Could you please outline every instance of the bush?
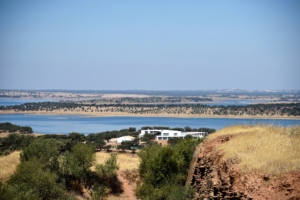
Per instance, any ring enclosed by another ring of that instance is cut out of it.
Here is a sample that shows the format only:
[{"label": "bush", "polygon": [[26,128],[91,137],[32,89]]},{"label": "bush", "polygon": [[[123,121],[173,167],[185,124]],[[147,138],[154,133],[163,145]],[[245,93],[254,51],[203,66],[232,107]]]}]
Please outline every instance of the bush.
[{"label": "bush", "polygon": [[16,171],[14,175],[8,180],[8,184],[12,187],[12,190],[17,199],[21,199],[25,196],[35,199],[56,199],[60,198],[64,196],[63,188],[64,188],[62,184],[57,183],[58,179],[58,176],[50,171],[49,169],[45,169],[44,165],[36,159],[31,159],[30,161],[26,161],[22,163],[18,166]]},{"label": "bush", "polygon": [[80,166],[84,169],[82,170],[88,171],[90,167],[94,164],[95,160],[95,152],[93,147],[91,146],[79,143],[80,144],[76,144],[72,149],[72,151],[71,151],[75,159],[78,161],[79,165]]},{"label": "bush", "polygon": [[138,187],[136,193],[139,198],[144,199],[191,199],[193,195],[193,192],[191,188],[185,186],[185,181],[188,173],[190,162],[192,158],[195,148],[202,140],[186,139],[178,141],[175,145],[163,147],[156,144],[152,144],[148,146],[142,150],[138,154],[141,159],[139,169],[142,182]]},{"label": "bush", "polygon": [[101,177],[105,179],[111,177],[116,176],[116,172],[119,168],[119,166],[117,162],[117,155],[116,153],[112,153],[108,159],[106,160],[104,164],[97,164],[96,167],[96,173]]},{"label": "bush", "polygon": [[97,164],[96,167],[96,172],[99,177],[99,180],[111,193],[118,194],[122,192],[121,182],[118,180],[116,171],[119,169],[119,165],[117,163],[117,155],[118,154],[114,153],[109,155],[111,156],[106,160],[104,164]]},{"label": "bush", "polygon": [[16,150],[20,150],[26,147],[33,141],[37,138],[33,137],[35,136],[23,135],[13,133],[4,138],[0,138],[1,149],[0,150],[0,155],[5,155],[10,153]]},{"label": "bush", "polygon": [[106,200],[106,197],[105,186],[101,185],[97,185],[97,187],[96,185],[92,191],[91,196],[93,197],[90,199],[95,200]]},{"label": "bush", "polygon": [[178,200],[182,200],[193,199],[194,191],[192,187],[188,186],[181,186],[176,184],[168,183],[159,188],[157,188],[150,184],[143,184],[138,186],[137,191],[137,197],[138,195],[141,199],[154,200],[174,200],[174,199]]},{"label": "bush", "polygon": [[59,144],[56,140],[52,139],[48,139],[40,138],[32,142],[29,146],[24,149],[20,156],[21,160],[21,162],[28,161],[32,159],[36,159],[47,167],[49,167],[51,171],[53,171],[58,169],[58,164],[57,160],[60,152],[59,151]]}]

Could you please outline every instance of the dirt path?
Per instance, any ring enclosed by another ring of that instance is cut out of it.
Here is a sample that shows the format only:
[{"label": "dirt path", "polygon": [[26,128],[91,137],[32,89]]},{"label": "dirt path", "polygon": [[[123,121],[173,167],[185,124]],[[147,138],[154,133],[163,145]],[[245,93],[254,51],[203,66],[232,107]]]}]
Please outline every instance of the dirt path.
[{"label": "dirt path", "polygon": [[121,195],[117,196],[112,195],[108,197],[108,200],[117,200],[121,199],[126,200],[135,200],[137,199],[135,195],[135,184],[133,183],[129,183],[129,181],[122,176],[122,171],[118,171],[117,174],[117,176],[119,180],[122,184],[123,193]]}]

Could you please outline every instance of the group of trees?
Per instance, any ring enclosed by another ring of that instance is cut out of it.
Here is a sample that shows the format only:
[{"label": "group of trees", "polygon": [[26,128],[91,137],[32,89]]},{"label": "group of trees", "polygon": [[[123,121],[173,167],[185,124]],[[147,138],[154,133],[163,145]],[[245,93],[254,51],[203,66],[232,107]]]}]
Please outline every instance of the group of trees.
[{"label": "group of trees", "polygon": [[33,133],[33,131],[31,127],[27,126],[20,126],[13,124],[9,123],[11,122],[6,122],[4,123],[0,123],[0,131],[2,131],[7,132],[5,131],[12,133],[17,132],[29,134]]},{"label": "group of trees", "polygon": [[112,184],[116,178],[116,171],[118,167],[116,160],[116,155],[112,155],[104,164],[98,165],[96,163],[96,172],[91,171],[90,167],[95,164],[95,154],[94,147],[86,144],[78,143],[72,146],[70,150],[65,150],[69,148],[63,147],[60,141],[55,139],[37,138],[27,147],[23,149],[20,158],[21,162],[18,166],[16,171],[5,184],[1,183],[0,188],[0,195],[2,199],[75,199],[74,195],[71,193],[83,194],[83,189],[91,190],[90,195],[92,199],[100,199],[105,197],[106,188],[114,187],[110,191],[116,191],[116,188],[120,188],[120,185]]},{"label": "group of trees", "polygon": [[[90,191],[88,195],[92,199],[103,199],[108,191],[117,194],[121,192],[121,185],[116,176],[116,171],[119,167],[117,163],[117,154],[111,154],[110,158],[103,164],[95,164],[95,153],[96,149],[103,147],[105,144],[104,140],[125,135],[137,136],[139,132],[133,127],[117,131],[110,131],[94,134],[86,135],[74,132],[67,135],[54,135],[48,134],[37,137],[31,135],[11,134],[4,138],[0,138],[0,151],[1,155],[5,155],[15,150],[22,150],[20,157],[20,163],[15,172],[7,182],[3,183],[0,182],[0,195],[1,199],[74,199],[75,194],[83,195],[84,191]],[[153,135],[147,134],[141,139],[149,143],[139,154],[141,161],[139,168],[142,182],[138,187],[137,192],[137,196],[142,199],[184,199],[192,197],[193,193],[192,189],[184,186],[185,181],[194,149],[202,141],[189,138],[169,141],[170,146],[164,147],[152,142]],[[122,150],[127,149],[135,145],[136,141],[125,141],[118,148]],[[169,129],[168,127],[142,127],[149,129],[158,128]],[[186,130],[194,130],[189,127],[175,129]],[[89,169],[95,165],[95,172]]]},{"label": "group of trees", "polygon": [[158,104],[165,103],[192,103],[208,101],[213,101],[212,98],[204,97],[170,97],[164,96],[166,97],[149,97],[143,98],[137,97],[133,97],[113,98],[105,98],[89,100],[80,101],[80,103],[91,104],[135,104],[154,103]]},{"label": "group of trees", "polygon": [[153,143],[142,150],[138,154],[141,159],[139,170],[142,182],[138,185],[136,193],[139,198],[144,199],[155,199],[170,200],[177,199],[179,200],[192,199],[194,193],[192,188],[185,185],[186,178],[188,173],[190,163],[195,148],[202,140],[195,140],[191,138],[187,138],[182,140],[179,140],[168,146],[163,147],[157,144]]},{"label": "group of trees", "polygon": [[[106,143],[112,138],[116,138],[129,135],[135,137],[136,139],[132,141],[125,141],[120,144],[117,148],[122,151],[127,150],[134,148],[142,148],[138,144],[138,136],[140,131],[133,127],[129,127],[128,129],[124,129],[118,130],[101,132],[97,133],[93,133],[86,135],[77,132],[73,132],[67,135],[47,134],[38,137],[40,138],[51,139],[58,141],[63,151],[70,151],[75,144],[84,142],[89,145],[94,147],[95,150],[100,150],[105,147]],[[31,135],[15,134],[11,134],[6,137],[0,139],[0,155],[6,155],[16,150],[21,150],[29,145],[36,137]],[[192,128],[187,126],[183,128],[175,128],[154,126],[154,127],[145,126],[140,129],[164,129],[184,131],[196,131],[212,133],[216,131],[215,129],[203,128]],[[154,138],[155,140],[155,135],[151,134],[147,134],[140,140],[149,145]],[[12,125],[17,127],[17,125]]]},{"label": "group of trees", "polygon": [[257,104],[242,106],[212,106],[197,104],[146,104],[104,104],[100,105],[92,104],[88,104],[69,102],[40,102],[38,103],[26,103],[21,105],[9,106],[0,106],[0,110],[29,111],[36,111],[41,110],[48,111],[61,110],[59,111],[94,112],[102,113],[109,112],[117,112],[132,114],[169,114],[176,115],[180,114],[201,115],[266,115],[270,116],[275,115],[279,115],[300,116],[300,103],[272,104]]},{"label": "group of trees", "polygon": [[32,135],[27,135],[12,133],[14,134],[11,134],[6,137],[0,138],[0,156],[3,155],[7,155],[14,151],[23,149],[24,148],[28,146],[32,141],[36,139],[36,137]]}]

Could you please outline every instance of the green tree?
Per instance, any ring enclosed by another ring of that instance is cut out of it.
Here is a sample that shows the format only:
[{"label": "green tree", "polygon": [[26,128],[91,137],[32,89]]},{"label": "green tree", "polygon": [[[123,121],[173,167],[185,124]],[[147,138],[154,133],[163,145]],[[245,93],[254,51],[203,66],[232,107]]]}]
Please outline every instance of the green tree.
[{"label": "green tree", "polygon": [[85,174],[83,169],[79,164],[78,160],[75,158],[73,154],[69,152],[65,152],[65,154],[59,158],[60,167],[59,172],[66,180],[70,178],[74,178],[79,180],[83,179]]},{"label": "green tree", "polygon": [[15,199],[58,199],[64,197],[64,192],[63,190],[64,186],[58,183],[58,176],[54,173],[53,173],[48,169],[46,169],[44,165],[38,160],[34,158],[29,161],[22,162],[17,168],[16,172],[12,176],[8,181],[8,185],[11,186],[12,190],[14,194],[17,198]]},{"label": "green tree", "polygon": [[79,166],[83,168],[83,170],[88,171],[90,167],[94,164],[95,160],[95,152],[93,147],[91,146],[79,143],[80,144],[77,144],[73,147],[71,152],[74,157],[78,162]]},{"label": "green tree", "polygon": [[51,172],[58,169],[58,164],[57,160],[60,152],[59,151],[59,142],[53,139],[48,139],[40,138],[35,140],[29,145],[29,146],[24,149],[20,156],[22,162],[26,161],[30,161],[31,159],[35,159],[39,161],[46,166],[50,168]]},{"label": "green tree", "polygon": [[68,137],[70,137],[68,138],[75,142],[84,142],[86,139],[84,134],[76,133],[77,132],[74,132],[70,133]]},{"label": "green tree", "polygon": [[142,184],[138,185],[136,193],[139,198],[144,199],[181,199],[183,200],[192,198],[193,192],[190,187],[185,187],[185,182],[189,167],[190,162],[192,158],[193,153],[196,146],[202,140],[188,139],[182,139],[184,140],[177,141],[177,143],[171,146],[162,147],[162,146],[156,144],[152,144],[148,146],[139,152],[139,156],[141,160],[139,168],[140,174],[142,180]]},{"label": "green tree", "polygon": [[96,173],[101,177],[109,178],[110,177],[116,176],[116,172],[119,168],[119,166],[117,162],[117,155],[116,153],[112,153],[108,159],[106,160],[104,164],[97,164],[96,167]]}]

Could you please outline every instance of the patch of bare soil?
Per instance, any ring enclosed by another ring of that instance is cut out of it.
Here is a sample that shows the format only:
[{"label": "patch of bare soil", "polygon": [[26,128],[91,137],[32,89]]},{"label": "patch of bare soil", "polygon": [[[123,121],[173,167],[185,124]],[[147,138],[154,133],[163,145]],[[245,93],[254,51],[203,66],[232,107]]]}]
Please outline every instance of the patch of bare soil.
[{"label": "patch of bare soil", "polygon": [[222,159],[223,155],[222,153],[215,150],[215,147],[230,140],[232,136],[221,136],[209,142],[204,143],[197,147],[191,166],[189,175],[186,183],[192,185],[196,190],[195,199],[255,199],[290,200],[300,199],[300,172],[293,172],[277,175],[270,175],[259,172],[241,173],[237,166],[237,161],[233,160],[226,160]]},{"label": "patch of bare soil", "polygon": [[108,200],[117,200],[121,199],[126,200],[135,200],[137,199],[135,195],[136,183],[135,181],[128,179],[128,176],[125,171],[118,171],[117,174],[118,179],[122,184],[122,188],[123,192],[117,196],[113,195],[110,195],[108,198]]}]

